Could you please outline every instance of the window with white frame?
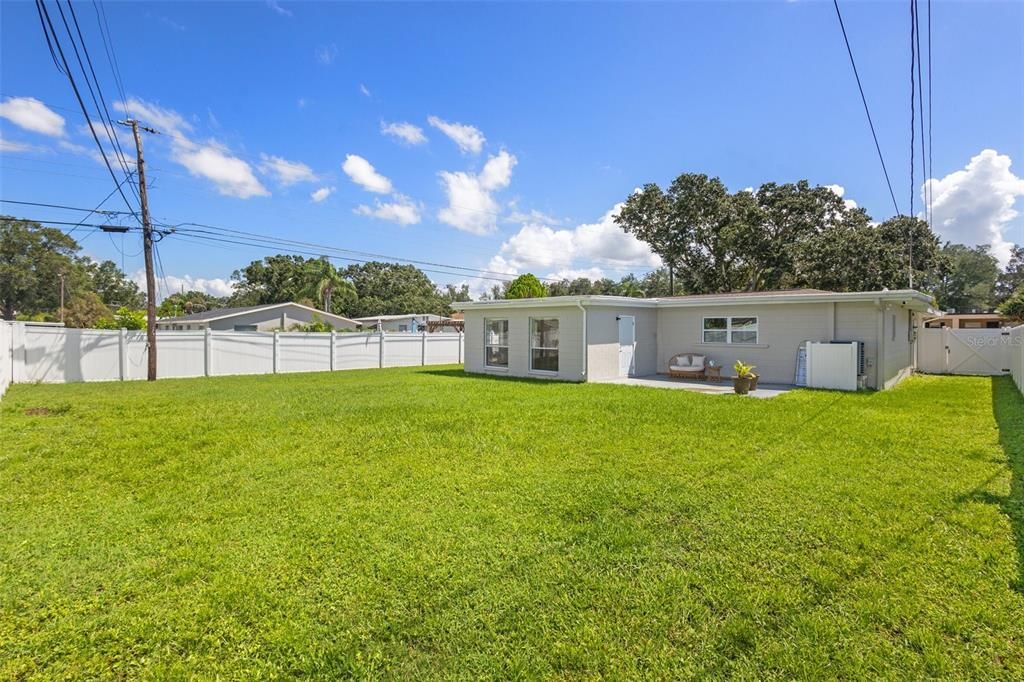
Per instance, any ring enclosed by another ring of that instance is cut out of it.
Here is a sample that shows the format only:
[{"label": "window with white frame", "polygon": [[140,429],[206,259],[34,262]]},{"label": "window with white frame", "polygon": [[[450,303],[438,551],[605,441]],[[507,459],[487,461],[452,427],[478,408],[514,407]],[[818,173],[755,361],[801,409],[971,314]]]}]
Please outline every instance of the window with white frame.
[{"label": "window with white frame", "polygon": [[485,335],[485,356],[484,361],[486,366],[490,367],[508,369],[508,341],[509,321],[505,319],[484,319]]},{"label": "window with white frame", "polygon": [[738,316],[734,317],[703,317],[703,343],[754,344],[758,344],[758,318],[754,316]]},{"label": "window with white frame", "polygon": [[559,320],[555,318],[530,318],[530,342],[531,362],[530,367],[532,371],[548,372],[557,373],[559,368]]}]

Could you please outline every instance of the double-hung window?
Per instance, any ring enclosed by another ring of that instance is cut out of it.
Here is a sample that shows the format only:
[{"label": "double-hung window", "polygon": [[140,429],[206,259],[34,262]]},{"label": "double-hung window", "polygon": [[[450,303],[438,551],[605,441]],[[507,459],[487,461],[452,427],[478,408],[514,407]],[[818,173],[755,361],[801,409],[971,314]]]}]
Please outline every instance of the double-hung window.
[{"label": "double-hung window", "polygon": [[535,371],[557,373],[559,368],[559,320],[555,318],[530,318],[530,370]]},{"label": "double-hung window", "polygon": [[509,352],[508,341],[509,321],[505,319],[484,319],[485,333],[484,347],[485,353],[485,366],[495,368],[507,369]]},{"label": "double-hung window", "polygon": [[703,343],[754,344],[758,344],[758,318],[750,316],[739,316],[735,317],[703,317]]}]

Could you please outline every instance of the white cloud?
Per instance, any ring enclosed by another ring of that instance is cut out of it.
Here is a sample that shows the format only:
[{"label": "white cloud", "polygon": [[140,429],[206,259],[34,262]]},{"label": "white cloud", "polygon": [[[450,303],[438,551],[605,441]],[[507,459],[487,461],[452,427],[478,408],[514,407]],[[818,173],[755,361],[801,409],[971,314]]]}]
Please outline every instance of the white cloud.
[{"label": "white cloud", "polygon": [[160,16],[159,20],[166,25],[176,31],[182,32],[186,30],[186,27],[165,16]]},{"label": "white cloud", "polygon": [[421,219],[419,208],[411,199],[402,195],[395,195],[395,201],[387,203],[376,200],[373,208],[366,205],[360,205],[354,209],[355,213],[383,220],[394,222],[404,226],[419,223]]},{"label": "white cloud", "polygon": [[162,133],[171,133],[177,135],[183,135],[192,131],[192,126],[178,113],[155,104],[132,97],[127,100],[127,106],[119,100],[113,103],[114,108],[125,114],[137,119],[144,125],[153,127]]},{"label": "white cloud", "polygon": [[551,216],[536,209],[532,209],[528,212],[519,210],[515,208],[515,203],[510,203],[509,206],[513,211],[503,218],[503,222],[520,224],[525,223],[530,223],[543,225],[556,226],[562,224],[564,221],[558,218]]},{"label": "white cloud", "polygon": [[648,245],[622,230],[614,221],[622,207],[621,202],[607,212],[596,223],[584,223],[570,229],[554,229],[547,225],[526,224],[514,235],[504,242],[499,253],[504,262],[518,271],[527,270],[546,270],[559,271],[580,270],[579,263],[601,266],[619,270],[631,267],[658,267],[661,261],[650,249]]},{"label": "white cloud", "polygon": [[929,179],[921,191],[930,190],[932,197],[933,229],[946,240],[969,245],[988,244],[1003,266],[1008,262],[1012,245],[1007,233],[1018,213],[1014,208],[1017,198],[1024,195],[1024,178],[1017,176],[1010,170],[1012,158],[987,148],[973,157],[964,169],[953,172],[940,179]]},{"label": "white cloud", "polygon": [[319,203],[327,199],[330,195],[336,191],[336,188],[332,186],[330,187],[325,186],[318,189],[311,193],[310,197],[313,202]]},{"label": "white cloud", "polygon": [[455,122],[445,121],[435,116],[430,116],[427,123],[436,128],[455,142],[462,152],[480,153],[486,140],[482,132],[473,126]]},{"label": "white cloud", "polygon": [[[96,147],[92,145],[88,146],[73,143],[67,140],[60,140],[57,144],[61,149],[77,155],[89,157],[98,163],[104,164],[103,156],[99,152]],[[112,157],[109,161],[116,167],[117,163]]]},{"label": "white cloud", "polygon": [[411,145],[419,145],[427,142],[427,139],[423,132],[422,128],[407,122],[395,122],[389,123],[381,121],[381,133],[385,135],[390,135],[398,138]]},{"label": "white cloud", "polygon": [[202,145],[177,143],[172,153],[172,158],[187,169],[192,175],[205,178],[213,182],[220,194],[244,199],[259,196],[269,196],[269,192],[257,179],[251,167],[247,162],[232,155],[222,146],[215,144]]},{"label": "white cloud", "polygon": [[49,151],[47,148],[19,141],[13,140],[0,136],[0,152],[8,153],[29,152],[45,152]]},{"label": "white cloud", "polygon": [[184,167],[194,176],[204,178],[213,182],[218,192],[224,195],[245,199],[257,196],[268,196],[270,193],[257,178],[252,167],[248,162],[233,155],[227,147],[213,140],[202,143],[195,142],[187,136],[194,129],[178,112],[135,98],[128,98],[127,106],[120,102],[114,102],[115,108],[139,120],[145,125],[154,127],[169,138],[171,146],[171,159]]},{"label": "white cloud", "polygon": [[62,137],[65,133],[65,119],[50,109],[40,100],[30,97],[9,97],[0,104],[0,117],[7,119],[16,125],[26,130],[54,137]]},{"label": "white cloud", "polygon": [[566,269],[548,273],[545,277],[558,280],[574,280],[580,278],[586,278],[593,281],[601,279],[606,276],[606,272],[601,268],[595,267],[584,269]]},{"label": "white cloud", "polygon": [[[845,189],[842,185],[835,184],[825,185],[825,187],[842,199],[845,195]],[[856,209],[858,206],[857,202],[849,199],[844,199],[844,206],[849,210]]]},{"label": "white cloud", "polygon": [[266,3],[268,7],[278,14],[284,16],[288,17],[292,17],[293,13],[289,10],[281,6],[277,0],[267,0]]},{"label": "white cloud", "polygon": [[364,96],[368,97],[372,97],[372,94],[366,85],[361,83],[359,87],[360,87],[360,91]]},{"label": "white cloud", "polygon": [[392,184],[390,180],[376,171],[374,167],[363,157],[352,154],[348,154],[342,166],[343,171],[349,176],[351,180],[368,191],[383,194],[392,192]]},{"label": "white cloud", "polygon": [[461,230],[474,234],[483,235],[491,232],[496,228],[499,205],[492,196],[492,192],[505,188],[510,184],[512,171],[517,162],[516,157],[503,150],[498,155],[490,157],[481,172],[476,175],[470,173],[442,171],[439,175],[447,195],[449,205],[438,212],[438,219]]},{"label": "white cloud", "polygon": [[267,174],[274,176],[281,185],[288,186],[301,182],[315,182],[317,177],[310,167],[303,163],[261,153],[261,159],[260,170]]},{"label": "white cloud", "polygon": [[330,65],[335,61],[338,54],[337,44],[333,44],[320,46],[316,49],[315,54],[316,60],[323,65]]},{"label": "white cloud", "polygon": [[297,101],[297,105],[300,109],[305,108],[307,104],[307,100],[304,98],[299,98]]},{"label": "white cloud", "polygon": [[[186,274],[182,276],[168,275],[158,280],[157,293],[158,302],[164,298],[165,290],[172,294],[191,291],[201,291],[213,296],[222,297],[229,296],[235,292],[230,281],[220,278],[207,278],[195,277]],[[146,286],[146,279],[145,270],[141,269],[132,274],[132,280],[144,290]]]}]

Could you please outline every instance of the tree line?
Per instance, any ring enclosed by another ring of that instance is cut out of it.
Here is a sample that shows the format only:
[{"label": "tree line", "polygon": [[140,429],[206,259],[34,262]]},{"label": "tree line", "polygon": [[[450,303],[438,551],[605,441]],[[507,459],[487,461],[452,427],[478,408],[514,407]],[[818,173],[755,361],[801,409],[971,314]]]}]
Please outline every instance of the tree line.
[{"label": "tree line", "polygon": [[913,288],[932,294],[940,308],[963,312],[984,311],[1024,299],[1024,246],[1014,246],[1008,266],[1003,271],[987,245],[943,244],[925,221],[915,217],[896,216],[878,223],[862,208],[849,204],[829,187],[813,186],[806,180],[788,184],[766,183],[758,188],[730,193],[720,179],[702,174],[683,173],[665,189],[649,183],[627,197],[615,222],[624,230],[649,245],[666,266],[639,279],[631,274],[619,281],[579,279],[543,284],[531,275],[506,286],[495,286],[489,297],[518,297],[524,295],[607,294],[654,297],[670,295],[809,288],[837,291],[856,291]]},{"label": "tree line", "polygon": [[[164,298],[158,307],[158,317],[171,317],[227,307],[239,307],[295,301],[330,313],[351,317],[412,313],[450,314],[450,303],[470,300],[469,285],[438,287],[416,266],[382,262],[357,263],[338,268],[328,259],[279,254],[253,261],[232,273],[233,293],[223,298],[199,291],[177,291]],[[64,296],[63,316],[66,326],[141,329],[146,325],[140,310],[145,304],[145,294],[112,260],[98,262],[80,254],[81,246],[71,235],[32,221],[0,215],[0,311],[5,320],[59,321],[62,277]]]}]

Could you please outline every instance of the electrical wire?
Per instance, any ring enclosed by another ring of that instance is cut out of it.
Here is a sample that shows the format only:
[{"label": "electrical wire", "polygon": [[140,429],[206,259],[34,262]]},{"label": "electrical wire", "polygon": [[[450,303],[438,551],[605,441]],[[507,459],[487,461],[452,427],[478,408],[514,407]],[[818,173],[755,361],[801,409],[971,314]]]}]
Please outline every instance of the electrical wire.
[{"label": "electrical wire", "polygon": [[64,66],[64,72],[68,79],[73,92],[93,138],[99,149],[104,162],[116,186],[117,191],[135,218],[141,222],[133,206],[121,188],[121,184],[111,165],[104,149],[94,128],[86,106],[71,71],[47,9],[43,0],[36,0],[41,16],[45,21],[43,25],[44,33],[48,30],[53,39]]},{"label": "electrical wire", "polygon": [[914,129],[914,106],[916,99],[914,92],[914,62],[916,59],[916,53],[913,48],[913,40],[916,33],[916,26],[918,26],[918,13],[914,0],[910,0],[910,216],[913,217],[913,197],[914,193],[913,180],[913,154],[915,145],[913,137]]},{"label": "electrical wire", "polygon": [[933,209],[934,191],[933,182],[934,178],[933,159],[932,120],[933,97],[932,90],[932,0],[927,0],[927,42],[928,78],[927,82],[928,92],[928,176],[929,180],[926,185],[927,189],[928,211],[928,220],[930,226],[933,222]]},{"label": "electrical wire", "polygon": [[925,142],[924,91],[922,75],[923,63],[921,56],[921,38],[920,21],[918,0],[912,0],[914,7],[915,24],[916,34],[915,43],[917,60],[918,112],[920,138],[922,182],[923,182],[922,208],[925,214],[926,220],[928,219],[927,206],[927,188],[928,180],[926,143]]},{"label": "electrical wire", "polygon": [[40,207],[53,208],[76,211],[91,213],[97,213],[107,215],[115,215],[119,214],[126,215],[130,215],[128,212],[120,211],[93,209],[74,207],[63,205],[45,203],[14,200],[4,199],[0,199],[0,203],[24,205]]},{"label": "electrical wire", "polygon": [[[77,46],[60,6],[59,0],[57,0],[57,6],[69,35],[77,59],[95,106],[106,135],[111,144],[113,151],[125,173],[129,173],[129,168],[108,108],[106,104],[106,99],[92,63],[90,54],[79,24],[75,10],[70,0],[66,0],[69,12],[75,27],[82,50],[89,68],[89,74],[85,70]],[[131,188],[136,200],[140,201],[138,193],[132,184]],[[92,85],[94,82],[96,87],[94,93]]]},{"label": "electrical wire", "polygon": [[855,77],[871,132],[889,192],[897,215],[901,215],[889,175],[886,166],[876,131],[856,64],[839,5],[837,0],[833,0],[836,13],[840,25],[850,61]]}]

